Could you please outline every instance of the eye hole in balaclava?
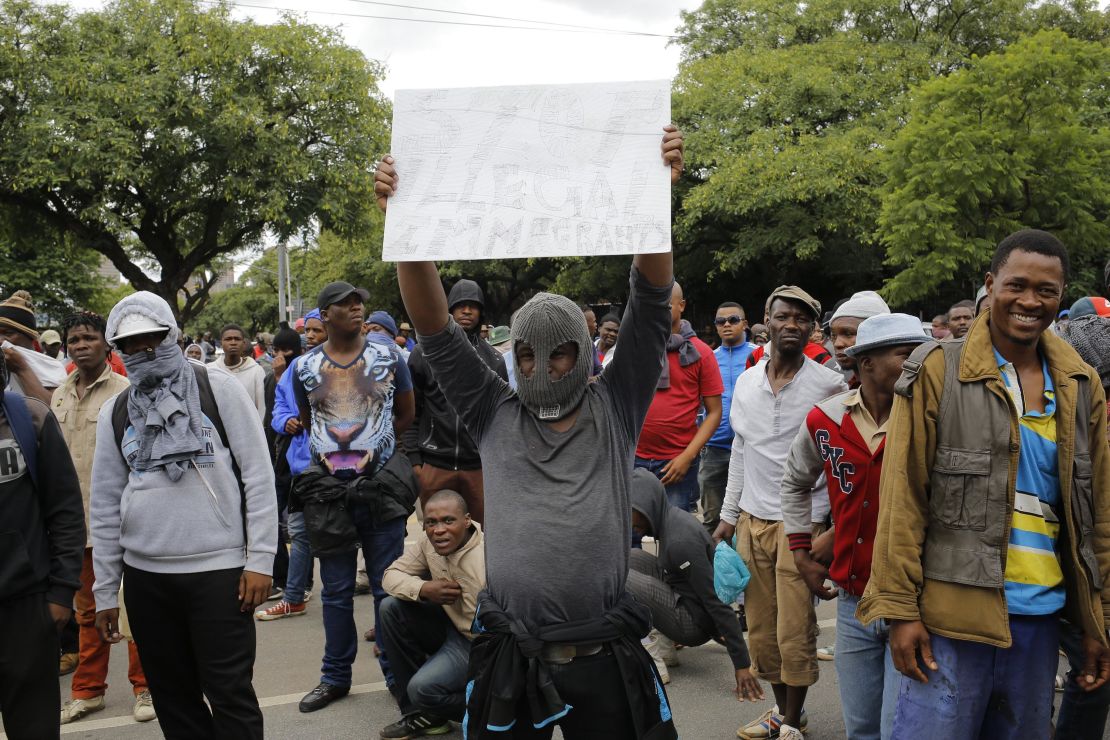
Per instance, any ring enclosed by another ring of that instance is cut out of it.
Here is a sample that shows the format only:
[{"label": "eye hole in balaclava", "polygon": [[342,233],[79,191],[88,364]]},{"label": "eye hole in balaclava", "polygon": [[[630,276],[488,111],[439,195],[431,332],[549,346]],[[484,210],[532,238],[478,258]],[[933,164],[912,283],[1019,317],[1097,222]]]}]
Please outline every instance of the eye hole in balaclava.
[{"label": "eye hole in balaclava", "polygon": [[[580,309],[566,297],[541,292],[527,302],[514,316],[511,331],[514,346],[523,352],[514,351],[514,362],[518,371],[517,394],[526,408],[541,420],[554,421],[564,418],[577,408],[587,388],[592,366],[590,353],[580,350],[590,346],[585,319]],[[549,366],[563,371],[562,376],[554,380],[548,370]],[[573,345],[568,353],[563,346]],[[521,364],[521,353],[525,359],[525,365]]]}]

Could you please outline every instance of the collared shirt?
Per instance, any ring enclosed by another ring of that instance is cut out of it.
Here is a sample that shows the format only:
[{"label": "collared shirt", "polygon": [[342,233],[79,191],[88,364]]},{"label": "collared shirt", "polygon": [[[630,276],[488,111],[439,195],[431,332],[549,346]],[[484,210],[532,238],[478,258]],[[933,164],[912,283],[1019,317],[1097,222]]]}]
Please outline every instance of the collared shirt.
[{"label": "collared shirt", "polygon": [[1057,510],[1061,502],[1056,436],[1055,391],[1046,360],[1042,358],[1045,406],[1044,413],[1026,409],[1017,369],[995,349],[995,358],[1010,399],[1019,418],[1020,445],[1013,516],[1006,562],[1005,587],[1008,610],[1010,614],[1041,615],[1052,614],[1063,608],[1065,600],[1064,580],[1058,552],[1060,521]]},{"label": "collared shirt", "polygon": [[78,371],[71,372],[62,384],[53,391],[51,408],[60,425],[63,437],[69,449],[78,477],[82,496],[87,536],[86,546],[91,546],[91,536],[89,524],[89,506],[96,435],[97,418],[102,407],[122,391],[129,388],[129,381],[106,364],[100,376],[86,388],[84,396],[78,399],[77,390]]},{"label": "collared shirt", "polygon": [[[732,524],[736,523],[741,509],[758,518],[774,521],[783,520],[780,491],[783,473],[793,439],[813,406],[827,397],[848,390],[841,374],[807,358],[793,378],[775,394],[767,375],[769,360],[765,357],[753,369],[740,375],[735,387],[730,410],[730,422],[735,433],[721,518]],[[830,509],[824,476],[814,489],[813,522],[823,522]]]},{"label": "collared shirt", "polygon": [[850,415],[855,426],[861,437],[867,444],[870,452],[874,454],[885,439],[889,417],[882,425],[878,425],[862,400],[862,396],[857,388],[845,401],[844,405],[849,407]]}]

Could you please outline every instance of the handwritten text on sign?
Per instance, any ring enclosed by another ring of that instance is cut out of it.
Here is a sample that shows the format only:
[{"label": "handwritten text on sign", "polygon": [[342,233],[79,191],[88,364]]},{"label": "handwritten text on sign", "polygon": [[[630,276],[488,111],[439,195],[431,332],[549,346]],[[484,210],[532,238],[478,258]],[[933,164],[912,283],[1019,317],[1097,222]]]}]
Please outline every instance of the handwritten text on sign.
[{"label": "handwritten text on sign", "polygon": [[397,91],[394,109],[392,148],[399,183],[388,209],[382,258],[393,261],[574,256],[662,252],[670,248],[670,171],[661,159],[660,142],[671,112],[668,81],[645,82]]}]

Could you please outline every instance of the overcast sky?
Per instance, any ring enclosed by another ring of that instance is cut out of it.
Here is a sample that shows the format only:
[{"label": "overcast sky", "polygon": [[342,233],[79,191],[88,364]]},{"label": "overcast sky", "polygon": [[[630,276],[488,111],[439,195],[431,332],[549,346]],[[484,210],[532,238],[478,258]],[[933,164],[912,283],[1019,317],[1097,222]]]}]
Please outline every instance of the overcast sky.
[{"label": "overcast sky", "polygon": [[[461,12],[670,35],[680,23],[680,11],[698,8],[701,0],[394,0],[374,4],[361,0],[231,0],[236,16],[249,16],[262,23],[278,20],[281,11],[241,7],[247,5],[297,10],[309,22],[340,28],[349,43],[388,67],[381,89],[391,98],[396,89],[629,80],[672,79],[676,71],[679,52],[666,38],[592,33],[487,28],[341,16],[324,12],[430,19],[460,23],[480,23],[521,26],[533,24],[389,6],[412,5]],[[76,7],[99,7],[99,0],[69,0]]]}]

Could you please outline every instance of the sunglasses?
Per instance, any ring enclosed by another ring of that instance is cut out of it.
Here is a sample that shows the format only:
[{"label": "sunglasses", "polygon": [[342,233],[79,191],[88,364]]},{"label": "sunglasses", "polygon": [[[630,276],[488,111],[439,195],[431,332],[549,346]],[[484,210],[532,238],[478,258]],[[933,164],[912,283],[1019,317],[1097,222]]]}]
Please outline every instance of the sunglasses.
[{"label": "sunglasses", "polygon": [[718,326],[723,326],[727,324],[735,325],[740,323],[745,320],[738,316],[732,315],[734,316],[722,317],[718,317],[714,319],[714,323]]}]

